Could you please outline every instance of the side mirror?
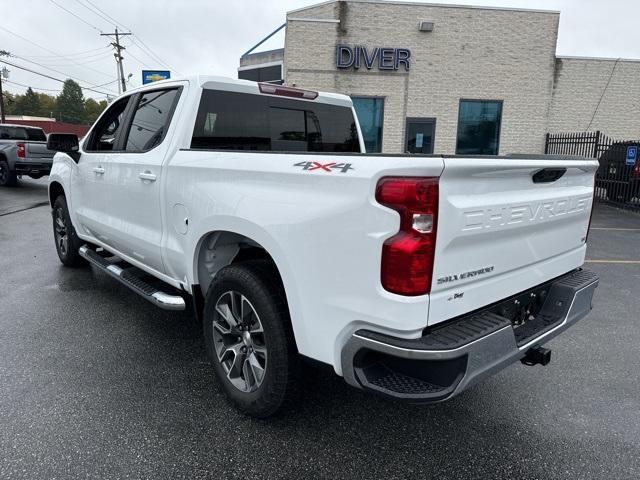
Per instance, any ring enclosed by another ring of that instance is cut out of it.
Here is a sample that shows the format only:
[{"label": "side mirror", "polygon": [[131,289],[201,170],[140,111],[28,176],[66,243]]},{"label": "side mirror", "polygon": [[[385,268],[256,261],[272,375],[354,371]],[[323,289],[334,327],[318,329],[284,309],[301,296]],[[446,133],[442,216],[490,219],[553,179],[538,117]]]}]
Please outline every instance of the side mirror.
[{"label": "side mirror", "polygon": [[48,135],[47,144],[47,149],[65,153],[72,157],[77,162],[80,156],[79,151],[79,141],[77,135],[73,134],[57,133],[52,133]]}]

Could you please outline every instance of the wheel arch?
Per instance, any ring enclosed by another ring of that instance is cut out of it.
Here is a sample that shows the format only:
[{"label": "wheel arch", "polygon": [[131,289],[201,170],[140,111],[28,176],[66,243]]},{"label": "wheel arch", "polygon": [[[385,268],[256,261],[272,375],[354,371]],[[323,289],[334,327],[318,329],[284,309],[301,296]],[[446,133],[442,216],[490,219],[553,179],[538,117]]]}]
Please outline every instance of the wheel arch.
[{"label": "wheel arch", "polygon": [[196,245],[194,258],[193,273],[194,282],[199,285],[201,293],[204,297],[216,273],[228,265],[242,261],[254,259],[266,259],[272,263],[282,284],[282,274],[275,259],[263,244],[243,234],[228,230],[217,230],[208,232],[202,235]]},{"label": "wheel arch", "polygon": [[233,228],[214,230],[203,233],[196,244],[193,257],[192,277],[195,285],[191,286],[197,315],[200,319],[207,291],[217,272],[226,266],[238,262],[254,259],[266,259],[271,262],[276,273],[289,311],[296,344],[300,344],[301,337],[304,333],[301,308],[297,300],[296,285],[292,277],[283,252],[279,250],[277,243],[268,233],[261,229],[251,229],[248,224],[246,229]]},{"label": "wheel arch", "polygon": [[60,182],[56,181],[52,181],[49,185],[48,192],[50,206],[52,207],[57,197],[61,195],[65,196],[65,192],[64,188]]}]

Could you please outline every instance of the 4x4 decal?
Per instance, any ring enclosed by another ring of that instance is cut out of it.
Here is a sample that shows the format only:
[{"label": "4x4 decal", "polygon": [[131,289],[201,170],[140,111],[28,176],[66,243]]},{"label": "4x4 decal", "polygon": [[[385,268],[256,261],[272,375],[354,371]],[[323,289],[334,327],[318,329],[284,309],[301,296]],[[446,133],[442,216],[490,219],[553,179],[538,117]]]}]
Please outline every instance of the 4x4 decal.
[{"label": "4x4 decal", "polygon": [[335,169],[342,173],[346,173],[350,170],[353,170],[354,168],[351,163],[338,163],[334,162],[323,164],[313,161],[314,162],[309,161],[307,162],[301,162],[293,164],[293,166],[300,167],[304,170],[309,171],[318,170],[332,173]]}]

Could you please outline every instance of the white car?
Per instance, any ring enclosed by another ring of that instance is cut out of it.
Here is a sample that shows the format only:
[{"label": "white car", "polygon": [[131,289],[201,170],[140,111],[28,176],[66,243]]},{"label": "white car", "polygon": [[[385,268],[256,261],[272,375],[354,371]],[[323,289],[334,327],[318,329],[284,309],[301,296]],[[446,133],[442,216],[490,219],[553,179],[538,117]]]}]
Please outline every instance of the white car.
[{"label": "white car", "polygon": [[598,277],[583,268],[593,197],[596,160],[542,156],[475,156],[366,154],[352,102],[347,96],[215,77],[200,76],[154,83],[128,92],[109,105],[80,145],[74,136],[50,135],[49,146],[57,150],[50,178],[49,190],[57,252],[63,264],[72,266],[91,263],[163,309],[185,309],[185,301],[192,301],[203,326],[206,344],[217,378],[232,401],[250,416],[266,417],[278,411],[294,397],[304,357],[328,364],[352,386],[414,403],[448,400],[471,384],[519,359],[528,364],[547,364],[551,353],[540,346],[589,312]]}]

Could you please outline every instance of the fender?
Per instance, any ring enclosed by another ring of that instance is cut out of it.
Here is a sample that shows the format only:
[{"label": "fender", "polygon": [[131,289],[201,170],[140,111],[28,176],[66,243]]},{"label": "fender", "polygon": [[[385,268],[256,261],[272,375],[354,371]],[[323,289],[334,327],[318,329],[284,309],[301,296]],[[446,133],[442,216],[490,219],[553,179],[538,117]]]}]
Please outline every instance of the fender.
[{"label": "fender", "polygon": [[283,281],[296,342],[300,350],[304,350],[304,346],[308,340],[304,334],[304,323],[303,314],[299,299],[298,286],[291,267],[285,254],[279,244],[267,230],[260,226],[243,218],[225,215],[207,217],[197,222],[197,229],[194,230],[188,250],[192,260],[187,276],[190,284],[197,284],[201,283],[198,277],[197,256],[203,241],[212,232],[221,231],[238,234],[247,237],[262,246],[273,259]]}]

